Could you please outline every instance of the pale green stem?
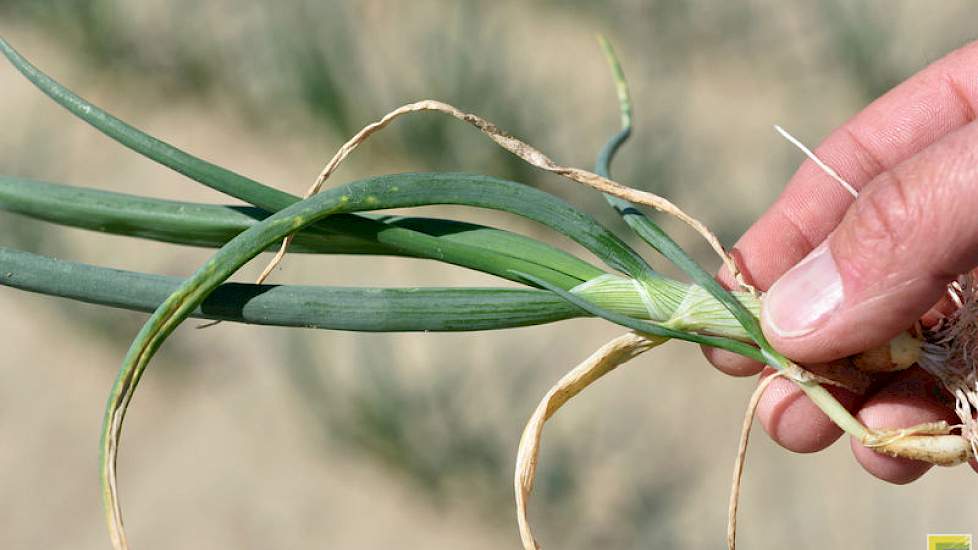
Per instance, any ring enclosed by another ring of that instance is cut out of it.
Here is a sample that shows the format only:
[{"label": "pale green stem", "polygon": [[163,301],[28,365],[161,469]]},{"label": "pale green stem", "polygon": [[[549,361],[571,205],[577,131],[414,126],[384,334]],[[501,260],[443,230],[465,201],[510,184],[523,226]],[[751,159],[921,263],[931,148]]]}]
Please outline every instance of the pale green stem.
[{"label": "pale green stem", "polygon": [[816,381],[808,381],[804,382],[795,380],[796,383],[815,405],[819,407],[833,422],[848,434],[856,438],[861,442],[865,442],[870,435],[869,430],[846,409],[828,390]]},{"label": "pale green stem", "polygon": [[[727,308],[701,287],[664,278],[642,281],[609,274],[597,277],[573,288],[572,292],[606,309],[635,318],[653,321],[676,330],[721,336],[746,342],[752,342],[750,336]],[[754,315],[759,314],[760,302],[748,293],[735,292],[735,296]]]},{"label": "pale green stem", "polygon": [[[637,280],[609,274],[596,277],[574,288],[572,292],[606,309],[636,318],[654,321],[673,329],[727,337],[751,343],[750,336],[726,308],[701,287],[663,278],[643,283]],[[795,365],[782,357],[771,357],[770,361],[779,364],[811,400],[819,408],[844,431],[862,441],[869,435],[869,430],[847,411],[830,392],[814,380],[807,380]],[[760,301],[750,293],[734,292],[734,296],[755,316],[759,315]],[[800,372],[796,377],[791,372]]]}]

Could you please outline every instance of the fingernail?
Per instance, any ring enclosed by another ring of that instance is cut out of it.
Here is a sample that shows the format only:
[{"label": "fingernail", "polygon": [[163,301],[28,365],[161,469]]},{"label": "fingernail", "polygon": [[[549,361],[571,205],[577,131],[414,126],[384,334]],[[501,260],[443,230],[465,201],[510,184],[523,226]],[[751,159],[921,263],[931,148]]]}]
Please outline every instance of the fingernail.
[{"label": "fingernail", "polygon": [[826,240],[809,255],[781,277],[769,290],[764,300],[762,314],[765,324],[777,335],[788,338],[804,336],[815,331],[842,304],[843,294],[842,281]]}]

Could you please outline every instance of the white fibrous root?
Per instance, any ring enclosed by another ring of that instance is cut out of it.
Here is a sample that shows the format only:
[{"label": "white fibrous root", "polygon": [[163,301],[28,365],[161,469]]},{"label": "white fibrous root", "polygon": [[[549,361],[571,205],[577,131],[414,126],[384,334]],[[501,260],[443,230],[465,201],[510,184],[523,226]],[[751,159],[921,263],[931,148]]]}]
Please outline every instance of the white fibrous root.
[{"label": "white fibrous root", "polygon": [[955,411],[961,422],[961,436],[969,443],[972,456],[978,457],[978,423],[975,418],[978,407],[978,377],[975,360],[978,355],[978,281],[973,273],[958,277],[957,281],[949,286],[948,291],[955,308],[934,326],[924,330],[925,339],[918,365],[941,381],[944,386],[955,398]]}]

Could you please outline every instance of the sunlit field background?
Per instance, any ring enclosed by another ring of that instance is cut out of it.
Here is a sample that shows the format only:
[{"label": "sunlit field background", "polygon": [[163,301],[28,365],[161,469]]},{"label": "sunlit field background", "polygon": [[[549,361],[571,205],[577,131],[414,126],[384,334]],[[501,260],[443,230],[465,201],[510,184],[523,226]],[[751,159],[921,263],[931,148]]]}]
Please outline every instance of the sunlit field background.
[{"label": "sunlit field background", "polygon": [[[618,122],[615,94],[594,34],[607,34],[622,58],[636,102],[636,135],[617,160],[616,179],[667,196],[714,227],[728,246],[772,202],[802,158],[770,129],[777,122],[812,145],[890,87],[976,35],[971,2],[729,2],[237,2],[143,1],[48,2],[0,0],[0,33],[33,62],[88,99],[150,133],[212,161],[295,194],[305,190],[337,147],[358,128],[400,104],[423,98],[437,98],[486,117],[566,164],[587,168]],[[560,375],[622,329],[597,320],[575,320],[554,325],[481,334],[362,334],[221,324],[201,331],[190,321],[172,336],[150,368],[129,415],[119,466],[130,539],[136,548],[516,548],[511,476],[517,439],[537,400]],[[531,516],[545,548],[717,548],[723,545],[728,487],[742,415],[753,381],[720,376],[691,345],[673,343],[640,358],[588,390],[548,424]],[[145,316],[0,288],[0,548],[105,548],[107,544],[97,484],[97,442],[104,402],[119,362]],[[922,548],[926,532],[978,532],[974,472],[936,468],[910,487],[877,482],[852,461],[846,440],[817,455],[790,455],[761,436],[753,439],[745,477],[740,542],[744,548]],[[228,199],[120,147],[57,107],[4,62],[0,64],[0,173],[159,197],[222,203]],[[598,194],[526,167],[470,128],[435,113],[400,120],[358,151],[331,182],[403,171],[471,171],[514,179],[562,196],[627,235]],[[105,266],[186,276],[211,252],[50,226],[0,212],[0,245]],[[275,282],[387,286],[507,284],[460,268],[408,259],[294,256],[272,276]],[[458,208],[429,208],[424,213],[499,225],[576,249],[541,228],[502,215]],[[674,222],[664,222],[705,264],[716,266],[704,244]],[[263,254],[235,277],[249,282],[270,257]]]}]

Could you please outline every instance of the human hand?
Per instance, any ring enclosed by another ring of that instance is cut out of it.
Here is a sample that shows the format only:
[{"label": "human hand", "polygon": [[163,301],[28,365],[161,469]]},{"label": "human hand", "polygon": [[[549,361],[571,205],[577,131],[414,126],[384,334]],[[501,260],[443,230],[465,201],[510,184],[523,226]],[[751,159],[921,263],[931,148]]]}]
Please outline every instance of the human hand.
[{"label": "human hand", "polygon": [[[774,205],[748,230],[732,251],[747,279],[766,292],[760,319],[766,336],[775,348],[799,363],[818,363],[851,355],[883,344],[912,325],[940,300],[949,281],[978,266],[978,125],[978,41],[949,54],[881,97],[829,136],[814,152],[860,192],[856,199],[809,160],[802,165]],[[937,420],[958,423],[951,398],[930,375],[915,367],[900,373],[865,397],[835,388],[829,390],[869,428],[896,428]],[[843,433],[791,382],[782,378],[772,382],[758,406],[758,417],[770,436],[783,447],[798,452],[816,452],[832,443]],[[882,455],[852,441],[854,456],[870,474],[894,483],[907,483],[921,477],[931,465]],[[721,371],[744,377],[762,371],[762,365],[720,350],[707,350],[708,359]],[[729,274],[721,273],[721,281],[731,286]]]}]

